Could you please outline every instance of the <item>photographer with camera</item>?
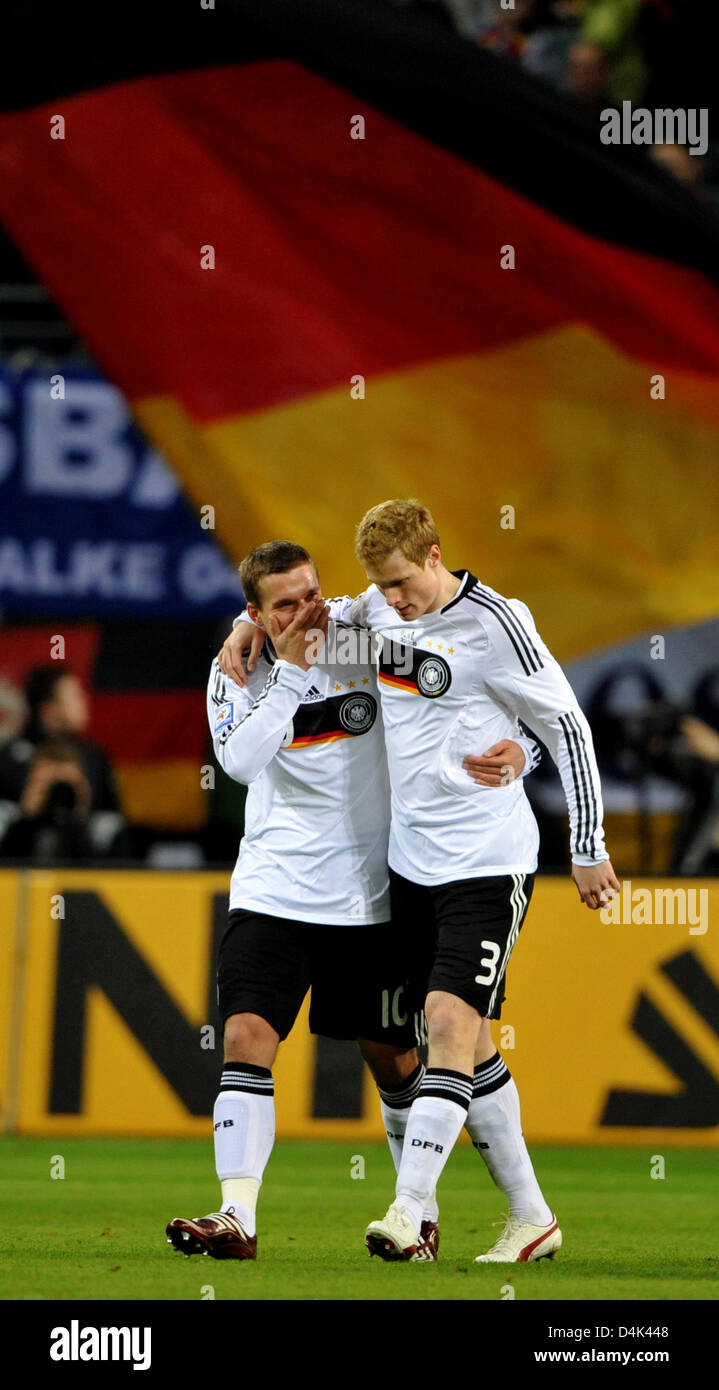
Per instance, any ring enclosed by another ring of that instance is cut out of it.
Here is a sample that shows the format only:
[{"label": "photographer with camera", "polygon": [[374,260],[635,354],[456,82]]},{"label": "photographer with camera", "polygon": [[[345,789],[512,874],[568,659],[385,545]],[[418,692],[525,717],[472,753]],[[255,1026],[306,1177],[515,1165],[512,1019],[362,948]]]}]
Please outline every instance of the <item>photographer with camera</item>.
[{"label": "photographer with camera", "polygon": [[64,665],[54,664],[32,669],[26,681],[25,692],[28,714],[23,731],[0,747],[0,855],[7,858],[80,859],[112,856],[123,852],[125,824],[109,761],[104,751],[83,736],[89,717],[87,696],[77,676]]}]

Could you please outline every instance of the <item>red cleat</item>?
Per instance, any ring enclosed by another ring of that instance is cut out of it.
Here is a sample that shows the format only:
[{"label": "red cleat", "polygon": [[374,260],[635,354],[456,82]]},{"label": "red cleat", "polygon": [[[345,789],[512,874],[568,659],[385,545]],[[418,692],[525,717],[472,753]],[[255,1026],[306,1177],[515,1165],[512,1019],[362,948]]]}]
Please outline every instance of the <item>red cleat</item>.
[{"label": "red cleat", "polygon": [[175,1218],[166,1227],[167,1241],[188,1257],[193,1254],[209,1255],[217,1259],[256,1260],[257,1235],[248,1236],[230,1208],[227,1212],[216,1212],[202,1218],[187,1219]]}]

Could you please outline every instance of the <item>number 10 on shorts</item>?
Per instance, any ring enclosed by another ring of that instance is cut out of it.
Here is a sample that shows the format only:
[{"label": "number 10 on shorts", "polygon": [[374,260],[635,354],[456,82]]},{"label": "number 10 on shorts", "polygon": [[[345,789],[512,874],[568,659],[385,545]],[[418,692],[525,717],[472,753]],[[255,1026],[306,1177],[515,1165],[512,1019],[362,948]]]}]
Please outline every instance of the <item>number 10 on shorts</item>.
[{"label": "number 10 on shorts", "polygon": [[408,1015],[400,1006],[400,1000],[404,993],[404,985],[400,985],[392,994],[390,999],[390,991],[386,989],[382,990],[382,1028],[390,1027],[390,1014],[393,1025],[400,1027],[407,1023]]}]

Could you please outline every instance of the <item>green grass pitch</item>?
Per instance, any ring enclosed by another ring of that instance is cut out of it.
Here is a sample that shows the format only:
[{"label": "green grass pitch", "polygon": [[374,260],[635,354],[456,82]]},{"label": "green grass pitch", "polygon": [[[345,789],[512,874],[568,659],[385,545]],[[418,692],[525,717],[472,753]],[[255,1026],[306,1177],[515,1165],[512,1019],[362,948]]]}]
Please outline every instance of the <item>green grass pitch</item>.
[{"label": "green grass pitch", "polygon": [[[192,1140],[13,1138],[0,1139],[3,1256],[0,1266],[0,1296],[7,1300],[83,1299],[201,1300],[212,1286],[216,1300],[500,1300],[510,1283],[521,1300],[716,1300],[719,1296],[719,1199],[714,1151],[665,1150],[666,1178],[650,1179],[650,1149],[532,1147],[536,1170],[549,1200],[556,1205],[565,1244],[554,1260],[525,1265],[476,1266],[472,1259],[497,1238],[491,1224],[506,1206],[472,1147],[459,1145],[444,1172],[440,1190],[442,1233],[440,1260],[435,1264],[388,1264],[367,1256],[362,1239],[367,1221],[382,1215],[393,1196],[393,1170],[388,1150],[381,1143],[279,1142],[269,1162],[261,1198],[257,1263],[182,1257],[165,1244],[164,1226],[174,1215],[202,1216],[219,1204],[211,1143]],[[51,1157],[60,1154],[65,1160],[65,1179],[50,1178]],[[353,1156],[364,1157],[365,1179],[351,1177]]]}]

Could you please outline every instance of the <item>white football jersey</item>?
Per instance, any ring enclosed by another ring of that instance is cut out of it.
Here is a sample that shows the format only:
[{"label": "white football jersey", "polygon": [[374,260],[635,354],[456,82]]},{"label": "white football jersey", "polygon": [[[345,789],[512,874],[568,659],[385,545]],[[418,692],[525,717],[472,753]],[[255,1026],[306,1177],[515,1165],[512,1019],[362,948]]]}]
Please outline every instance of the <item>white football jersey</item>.
[{"label": "white football jersey", "polygon": [[222,674],[216,659],[213,663],[206,698],[216,760],[231,777],[249,785],[245,811],[245,832],[231,882],[230,906],[318,924],[361,925],[390,920],[387,862],[390,802],[382,716],[373,666],[354,649],[354,662],[317,663],[307,672],[276,657],[268,641],[244,689]]},{"label": "white football jersey", "polygon": [[489,875],[532,872],[537,868],[538,828],[521,780],[493,789],[478,786],[461,767],[466,753],[482,753],[501,738],[518,738],[518,718],[545,742],[560,772],[569,811],[573,862],[584,865],[608,859],[603,837],[601,792],[590,729],[564,673],[539,637],[530,611],[520,600],[505,598],[464,571],[456,596],[444,608],[404,624],[374,584],[356,599],[332,600],[332,616],[367,626],[378,635],[378,674],[392,793],[389,863],[396,872],[416,883],[430,885]]}]

